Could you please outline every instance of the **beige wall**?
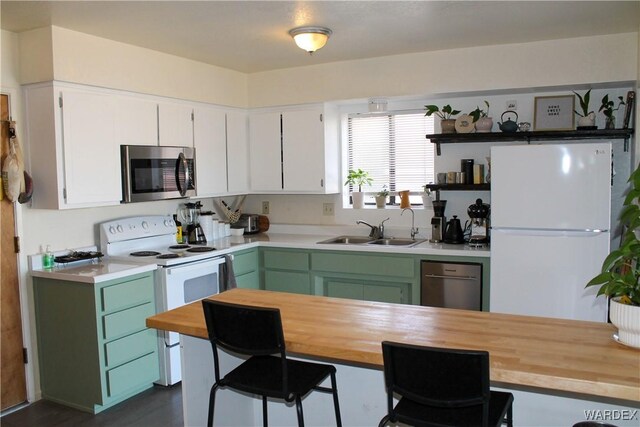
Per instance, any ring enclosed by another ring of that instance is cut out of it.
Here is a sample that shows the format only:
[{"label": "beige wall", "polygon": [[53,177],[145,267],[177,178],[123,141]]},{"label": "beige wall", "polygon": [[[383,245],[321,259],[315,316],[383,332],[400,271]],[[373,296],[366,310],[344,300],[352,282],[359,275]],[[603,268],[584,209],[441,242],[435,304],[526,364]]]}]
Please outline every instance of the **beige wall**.
[{"label": "beige wall", "polygon": [[601,83],[636,80],[638,35],[634,33],[621,34],[527,43],[437,51],[340,62],[249,74],[250,107],[255,107],[383,96],[410,96],[521,89]]},{"label": "beige wall", "polygon": [[247,74],[159,52],[58,27],[50,27],[20,34],[23,71],[21,76],[23,84],[51,80],[58,80],[190,100],[244,108],[248,105]]}]

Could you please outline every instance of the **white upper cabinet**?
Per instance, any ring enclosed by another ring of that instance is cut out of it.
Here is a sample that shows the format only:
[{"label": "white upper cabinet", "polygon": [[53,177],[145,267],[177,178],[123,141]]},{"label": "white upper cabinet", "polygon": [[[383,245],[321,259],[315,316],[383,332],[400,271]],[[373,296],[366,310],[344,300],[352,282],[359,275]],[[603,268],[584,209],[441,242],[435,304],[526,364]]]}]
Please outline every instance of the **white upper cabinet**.
[{"label": "white upper cabinet", "polygon": [[249,180],[248,115],[246,111],[238,110],[229,110],[226,114],[227,148],[227,161],[228,193],[235,194],[247,193],[249,190]]},{"label": "white upper cabinet", "polygon": [[164,102],[160,102],[158,105],[159,146],[182,146],[193,147],[193,109],[191,105],[178,103]]},{"label": "white upper cabinet", "polygon": [[62,209],[119,204],[122,197],[119,142],[116,136],[117,119],[115,98],[109,94],[50,83],[25,87],[26,134],[29,144],[30,171],[34,181],[33,208]]},{"label": "white upper cabinet", "polygon": [[339,171],[337,115],[328,106],[318,105],[298,107],[277,112],[261,112],[252,114],[250,118],[250,161],[251,187],[252,191],[265,192],[309,193],[331,193],[339,191],[338,181]]},{"label": "white upper cabinet", "polygon": [[227,190],[227,163],[226,116],[224,110],[206,107],[195,107],[194,112],[194,146],[196,150],[196,176],[197,196],[212,196],[225,194]]},{"label": "white upper cabinet", "polygon": [[115,96],[116,128],[116,138],[120,145],[147,145],[158,146],[158,106],[156,102],[146,99],[142,99],[132,96]]},{"label": "white upper cabinet", "polygon": [[271,192],[280,192],[283,190],[281,161],[281,116],[280,112],[263,112],[259,113],[252,113],[249,118],[250,164],[250,187],[252,191]]}]

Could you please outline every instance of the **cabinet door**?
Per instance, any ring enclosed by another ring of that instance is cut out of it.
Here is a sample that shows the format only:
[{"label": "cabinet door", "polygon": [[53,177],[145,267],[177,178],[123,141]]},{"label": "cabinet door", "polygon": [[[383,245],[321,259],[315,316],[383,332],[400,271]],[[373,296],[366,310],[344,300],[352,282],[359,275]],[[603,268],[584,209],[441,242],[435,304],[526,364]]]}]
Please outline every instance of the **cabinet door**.
[{"label": "cabinet door", "polygon": [[284,112],[282,116],[282,141],[284,190],[300,192],[324,192],[324,149],[323,124],[321,120],[321,108],[305,110]]},{"label": "cabinet door", "polygon": [[207,196],[224,194],[227,190],[227,154],[226,145],[225,112],[217,109],[201,107],[194,109],[194,146],[196,150],[196,179],[198,196]]},{"label": "cabinet door", "polygon": [[149,145],[154,146],[158,145],[158,111],[157,103],[145,99],[141,99],[131,96],[118,96],[115,98],[116,116],[116,139],[120,145]]},{"label": "cabinet door", "polygon": [[343,281],[339,279],[329,279],[325,281],[326,287],[326,295],[329,297],[344,298],[348,299],[363,300],[363,285],[360,283],[356,283],[348,281]]},{"label": "cabinet door", "polygon": [[271,271],[267,270],[264,274],[265,290],[303,294],[311,294],[310,285],[310,279],[308,273],[280,271]]},{"label": "cabinet door", "polygon": [[[250,182],[251,189],[254,191],[279,191],[283,190],[282,179],[281,138],[281,118],[280,113],[258,113],[250,116],[249,128],[250,130],[250,171],[251,175]],[[312,158],[307,155],[297,160],[302,164],[307,164],[306,160]]]},{"label": "cabinet door", "polygon": [[405,303],[407,302],[401,286],[370,285],[366,284],[363,287],[363,299],[367,301],[372,301],[392,303]]},{"label": "cabinet door", "polygon": [[182,146],[193,147],[193,133],[192,106],[174,103],[159,103],[158,108],[159,146]]},{"label": "cabinet door", "polygon": [[249,191],[249,163],[248,116],[246,112],[242,111],[228,111],[226,115],[227,147],[227,161],[228,169],[227,173],[228,183],[228,192],[234,194],[241,193],[245,193]]},{"label": "cabinet door", "polygon": [[62,114],[63,132],[64,172],[67,204],[88,205],[118,204],[122,197],[119,144],[115,137],[116,118],[114,97],[111,95],[68,91],[61,94],[63,102]]}]

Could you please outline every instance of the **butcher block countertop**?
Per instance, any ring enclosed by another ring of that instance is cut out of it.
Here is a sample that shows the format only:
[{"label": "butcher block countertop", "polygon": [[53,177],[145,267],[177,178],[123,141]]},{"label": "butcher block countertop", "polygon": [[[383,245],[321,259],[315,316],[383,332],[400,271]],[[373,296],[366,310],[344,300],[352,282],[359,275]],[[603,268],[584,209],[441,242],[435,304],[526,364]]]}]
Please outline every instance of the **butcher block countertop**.
[{"label": "butcher block countertop", "polygon": [[[281,310],[287,351],[291,353],[380,368],[383,364],[380,341],[387,340],[430,346],[486,350],[490,352],[492,382],[497,386],[527,386],[551,391],[568,392],[640,402],[640,351],[615,342],[612,338],[615,329],[614,325],[592,322],[567,320],[372,302],[245,289],[234,289],[210,298],[217,300],[247,305],[276,307]],[[147,326],[207,339],[207,332],[202,310],[202,302],[198,301],[147,319]]]}]

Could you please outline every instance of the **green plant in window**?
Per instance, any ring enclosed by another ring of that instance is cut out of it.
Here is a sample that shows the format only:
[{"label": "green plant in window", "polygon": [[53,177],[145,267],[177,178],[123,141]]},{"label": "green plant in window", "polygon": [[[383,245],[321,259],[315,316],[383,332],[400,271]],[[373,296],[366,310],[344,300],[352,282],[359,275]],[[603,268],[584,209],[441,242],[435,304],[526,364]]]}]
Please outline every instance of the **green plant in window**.
[{"label": "green plant in window", "polygon": [[382,188],[376,195],[380,197],[385,197],[389,196],[389,192],[386,183]]},{"label": "green plant in window", "polygon": [[430,116],[434,114],[441,118],[443,120],[449,120],[454,116],[460,113],[462,111],[453,109],[448,103],[447,105],[443,106],[441,111],[438,106],[434,105],[425,105],[426,112],[424,116]]},{"label": "green plant in window", "polygon": [[361,168],[356,170],[349,170],[345,184],[345,186],[350,185],[358,187],[358,191],[361,192],[363,185],[368,185],[370,186],[373,181],[369,176],[368,172],[364,171]]}]

